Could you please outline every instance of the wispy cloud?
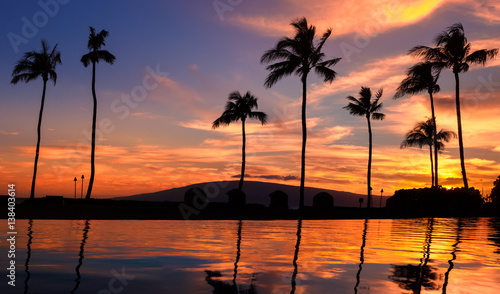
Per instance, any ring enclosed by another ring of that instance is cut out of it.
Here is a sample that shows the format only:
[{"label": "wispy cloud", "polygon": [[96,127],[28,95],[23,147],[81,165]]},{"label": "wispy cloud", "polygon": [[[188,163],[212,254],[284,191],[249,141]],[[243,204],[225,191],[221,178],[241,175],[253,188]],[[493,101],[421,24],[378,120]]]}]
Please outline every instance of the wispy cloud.
[{"label": "wispy cloud", "polygon": [[0,130],[0,135],[19,135],[19,132],[10,132],[2,130]]},{"label": "wispy cloud", "polygon": [[[365,0],[355,2],[315,0],[306,2],[296,0],[283,1],[282,5],[287,13],[283,13],[279,9],[262,11],[252,14],[235,14],[229,17],[229,21],[240,27],[256,31],[264,35],[276,37],[290,34],[293,30],[289,24],[291,20],[288,15],[306,16],[311,23],[315,24],[320,31],[332,27],[335,35],[341,35],[353,33],[360,33],[366,35],[375,35],[392,28],[410,24],[420,20],[430,14],[445,1],[425,0],[412,0],[408,1],[390,0],[379,0],[375,1]],[[362,24],[352,19],[363,20]]]}]

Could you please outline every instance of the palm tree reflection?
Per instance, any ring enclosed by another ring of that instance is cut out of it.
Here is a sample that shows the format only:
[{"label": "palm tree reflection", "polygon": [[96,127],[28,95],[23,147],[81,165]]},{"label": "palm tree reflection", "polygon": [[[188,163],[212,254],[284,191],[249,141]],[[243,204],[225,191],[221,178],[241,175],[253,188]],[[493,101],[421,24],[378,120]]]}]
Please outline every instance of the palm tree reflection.
[{"label": "palm tree reflection", "polygon": [[453,262],[456,258],[456,254],[458,246],[460,242],[463,223],[462,224],[462,219],[459,218],[458,220],[456,236],[455,242],[452,247],[453,247],[452,254],[451,252],[452,258],[452,259],[448,261],[449,265],[447,272],[445,274],[444,282],[443,284],[442,293],[445,294],[446,292],[449,279],[449,275],[451,271],[454,267],[454,263]]},{"label": "palm tree reflection", "polygon": [[223,276],[220,271],[204,270],[207,275],[205,279],[208,284],[214,288],[212,293],[217,294],[237,294],[241,293],[252,294],[258,294],[254,285],[255,277],[255,273],[252,277],[250,286],[248,290],[239,290],[236,281],[237,277],[237,273],[238,263],[240,259],[241,253],[241,248],[242,220],[239,220],[238,225],[238,229],[236,246],[237,248],[236,255],[236,259],[234,265],[233,277],[232,284],[216,279]]},{"label": "palm tree reflection", "polygon": [[83,230],[83,234],[82,241],[80,247],[78,264],[75,269],[76,274],[77,278],[75,280],[75,286],[71,292],[69,293],[73,294],[78,288],[80,284],[81,277],[80,273],[80,269],[83,263],[84,255],[84,247],[86,243],[87,237],[88,239],[88,234],[90,227],[90,221],[86,220],[84,229]]},{"label": "palm tree reflection", "polygon": [[238,227],[237,247],[236,260],[234,264],[233,284],[234,285],[236,286],[237,270],[238,264],[241,254],[241,238],[242,224],[242,220],[239,220]]},{"label": "palm tree reflection", "polygon": [[32,232],[33,219],[29,219],[28,233],[27,252],[27,256],[25,264],[25,268],[26,276],[24,283],[25,286],[24,291],[25,294],[28,293],[28,282],[30,278],[29,265],[29,263],[31,255],[31,250],[32,238],[33,230]]},{"label": "palm tree reflection", "polygon": [[365,219],[363,232],[362,237],[362,245],[360,249],[360,260],[359,269],[356,276],[356,284],[354,288],[355,293],[357,293],[357,289],[360,283],[360,275],[362,270],[362,266],[364,262],[364,250],[366,243],[367,227],[368,223],[368,219]]},{"label": "palm tree reflection", "polygon": [[298,271],[298,265],[297,263],[300,245],[301,239],[301,232],[302,220],[300,219],[298,220],[297,231],[296,236],[297,236],[295,248],[293,263],[294,267],[294,271],[292,275],[291,284],[291,290],[290,294],[291,294],[295,293],[296,287],[296,278]]},{"label": "palm tree reflection", "polygon": [[410,264],[405,266],[395,265],[393,267],[393,275],[388,277],[392,280],[401,288],[406,290],[410,290],[414,293],[421,293],[422,287],[426,290],[439,290],[440,286],[435,282],[440,279],[440,275],[437,272],[437,268],[428,265],[430,258],[430,252],[432,240],[432,236],[434,227],[434,218],[428,219],[426,235],[423,248],[423,258],[420,259],[420,264],[416,266]]}]

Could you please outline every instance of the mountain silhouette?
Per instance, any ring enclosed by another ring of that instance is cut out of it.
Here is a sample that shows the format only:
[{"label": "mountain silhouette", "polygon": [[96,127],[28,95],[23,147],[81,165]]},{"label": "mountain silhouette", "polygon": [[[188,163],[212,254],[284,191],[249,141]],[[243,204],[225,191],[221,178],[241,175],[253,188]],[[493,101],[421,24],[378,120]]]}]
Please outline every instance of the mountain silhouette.
[{"label": "mountain silhouette", "polygon": [[[226,181],[222,182],[213,182],[201,183],[155,192],[122,197],[117,197],[112,199],[119,200],[159,201],[165,201],[182,202],[186,191],[192,188],[200,188],[206,192],[211,202],[227,202],[227,192],[238,187],[239,181]],[[299,208],[299,187],[290,185],[253,181],[245,181],[245,186],[244,191],[247,198],[247,203],[252,203],[263,204],[268,206],[270,202],[269,194],[279,189],[289,195],[289,208]],[[367,196],[348,192],[309,187],[305,187],[305,206],[312,206],[313,202],[313,196],[321,192],[326,192],[334,197],[335,206],[355,207],[359,207],[359,198]]]}]

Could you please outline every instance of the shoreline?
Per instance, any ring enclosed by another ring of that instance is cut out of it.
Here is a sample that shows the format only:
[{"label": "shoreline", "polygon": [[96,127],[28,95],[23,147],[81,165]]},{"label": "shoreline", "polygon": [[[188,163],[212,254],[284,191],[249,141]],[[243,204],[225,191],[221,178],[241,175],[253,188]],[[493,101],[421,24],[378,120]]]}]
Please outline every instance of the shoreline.
[{"label": "shoreline", "polygon": [[[486,209],[466,213],[455,211],[437,212],[415,211],[411,212],[390,210],[386,208],[372,208],[342,207],[336,206],[331,209],[315,209],[311,207],[305,207],[303,213],[293,209],[273,209],[261,204],[249,204],[239,207],[232,206],[228,203],[214,202],[190,206],[182,202],[160,202],[125,200],[95,199],[85,200],[65,198],[49,199],[45,198],[27,199],[16,206],[16,219],[43,219],[84,220],[90,219],[99,220],[275,220],[322,219],[326,220],[333,219],[394,219],[427,218],[433,217],[440,218],[469,217],[500,217],[494,211]],[[7,219],[7,213],[0,218]]]}]

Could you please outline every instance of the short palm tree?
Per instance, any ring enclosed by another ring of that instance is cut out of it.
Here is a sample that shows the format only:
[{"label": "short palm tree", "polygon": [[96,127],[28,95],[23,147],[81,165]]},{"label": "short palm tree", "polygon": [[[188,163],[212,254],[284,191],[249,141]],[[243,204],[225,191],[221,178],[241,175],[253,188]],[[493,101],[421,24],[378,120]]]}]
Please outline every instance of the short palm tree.
[{"label": "short palm tree", "polygon": [[371,91],[369,87],[361,87],[359,94],[359,99],[352,96],[348,96],[347,99],[350,101],[348,105],[343,108],[346,109],[353,115],[358,116],[365,116],[367,120],[368,125],[369,137],[369,158],[368,162],[367,183],[367,207],[371,209],[371,174],[372,152],[372,136],[371,123],[370,119],[378,120],[382,120],[385,118],[385,114],[378,112],[383,108],[383,104],[379,101],[382,95],[383,91],[382,89],[376,92],[375,97],[372,102],[372,95]]},{"label": "short palm tree", "polygon": [[41,127],[44,105],[46,90],[46,85],[48,80],[52,80],[55,86],[57,78],[56,68],[57,64],[61,64],[60,52],[57,49],[57,43],[51,51],[47,41],[43,40],[41,41],[42,49],[39,51],[34,51],[26,52],[22,58],[16,64],[13,70],[11,83],[16,84],[21,81],[26,83],[41,77],[43,81],[42,99],[39,114],[37,132],[37,141],[33,175],[30,195],[30,199],[35,197],[35,187],[41,136]]},{"label": "short palm tree", "polygon": [[[408,95],[410,96],[416,94],[427,91],[430,97],[431,111],[434,129],[434,134],[437,134],[437,127],[434,106],[434,101],[433,94],[437,93],[441,90],[437,82],[440,72],[440,68],[439,64],[428,62],[422,62],[424,63],[419,63],[411,67],[407,72],[407,77],[400,83],[394,96],[395,99],[401,98]],[[437,175],[438,163],[437,149],[435,149],[434,159],[435,161],[434,167],[436,176],[433,177],[432,186],[438,186],[438,179]]]},{"label": "short palm tree", "polygon": [[328,29],[319,40],[319,42],[315,44],[316,34],[316,30],[314,26],[309,26],[306,19],[302,18],[294,21],[290,24],[295,28],[295,35],[293,38],[283,37],[279,40],[275,47],[265,52],[261,58],[261,63],[267,64],[272,63],[265,68],[270,71],[265,81],[265,87],[270,88],[284,77],[294,74],[300,77],[302,84],[302,141],[301,164],[300,199],[299,207],[302,211],[304,205],[305,160],[307,134],[306,117],[307,78],[312,69],[326,82],[332,82],[336,77],[337,73],[330,68],[340,61],[340,58],[336,58],[325,60],[325,55],[322,51],[324,44],[331,34],[331,29]]},{"label": "short palm tree", "polygon": [[254,111],[252,110],[258,108],[257,98],[248,91],[243,97],[238,90],[229,94],[227,103],[225,107],[225,110],[222,115],[213,122],[212,127],[214,129],[224,125],[228,125],[241,119],[242,125],[242,158],[241,175],[238,188],[241,192],[243,185],[245,171],[246,157],[245,153],[246,141],[245,123],[247,118],[256,119],[262,123],[263,126],[267,121],[267,116],[264,112]]},{"label": "short palm tree", "polygon": [[470,53],[471,45],[467,40],[464,33],[464,29],[461,23],[456,23],[443,32],[436,36],[434,42],[437,47],[433,48],[425,46],[417,46],[408,51],[412,55],[422,57],[427,61],[441,63],[443,67],[452,69],[455,79],[456,105],[458,132],[459,146],[461,165],[461,169],[464,186],[468,190],[468,182],[466,172],[464,154],[462,130],[460,104],[460,88],[459,73],[463,72],[467,72],[469,68],[469,64],[481,64],[484,66],[487,60],[494,58],[498,53],[498,49],[493,49],[489,50],[485,49],[478,50]]},{"label": "short palm tree", "polygon": [[92,136],[91,157],[91,174],[85,199],[90,199],[94,182],[95,168],[95,137],[96,127],[97,105],[97,101],[95,87],[95,81],[96,63],[102,60],[109,64],[113,64],[115,60],[115,56],[106,50],[101,50],[101,47],[106,45],[104,40],[108,35],[108,31],[104,30],[96,34],[95,29],[91,27],[87,46],[90,52],[82,56],[81,59],[82,64],[86,67],[92,63],[92,84],[93,106]]},{"label": "short palm tree", "polygon": [[433,122],[432,118],[428,119],[428,120],[417,123],[414,128],[407,133],[404,140],[401,144],[400,148],[413,147],[418,146],[420,149],[424,146],[429,146],[430,157],[431,165],[431,170],[432,184],[437,182],[436,177],[437,179],[438,169],[433,169],[433,150],[434,148],[436,157],[438,153],[443,151],[445,146],[443,142],[448,142],[452,138],[456,138],[457,134],[451,131],[440,130],[436,135],[435,130],[435,126]]}]

